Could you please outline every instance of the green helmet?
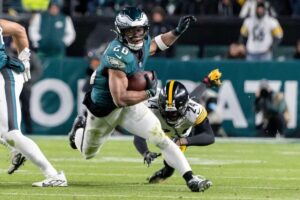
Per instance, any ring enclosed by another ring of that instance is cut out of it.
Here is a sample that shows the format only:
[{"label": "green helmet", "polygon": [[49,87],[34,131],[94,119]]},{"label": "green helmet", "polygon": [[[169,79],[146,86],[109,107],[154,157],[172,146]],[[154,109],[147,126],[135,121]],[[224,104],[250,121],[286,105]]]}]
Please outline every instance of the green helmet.
[{"label": "green helmet", "polygon": [[[134,7],[126,7],[120,11],[116,17],[115,21],[115,25],[116,31],[118,35],[118,39],[127,46],[131,49],[136,51],[142,48],[143,47],[144,39],[148,34],[149,28],[149,24],[148,19],[146,15],[141,9]],[[137,29],[137,27],[139,27],[142,29]]]}]

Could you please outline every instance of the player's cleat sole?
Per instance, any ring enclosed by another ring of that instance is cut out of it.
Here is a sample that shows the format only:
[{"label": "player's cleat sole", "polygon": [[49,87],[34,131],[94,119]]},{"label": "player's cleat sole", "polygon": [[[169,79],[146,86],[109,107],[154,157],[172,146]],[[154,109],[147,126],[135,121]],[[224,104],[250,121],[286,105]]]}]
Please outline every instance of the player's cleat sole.
[{"label": "player's cleat sole", "polygon": [[76,149],[77,149],[75,142],[75,137],[77,129],[82,128],[86,127],[85,126],[86,118],[83,116],[77,116],[74,122],[71,130],[68,135],[69,137],[69,143],[71,147],[71,148]]},{"label": "player's cleat sole", "polygon": [[34,187],[66,187],[68,186],[66,178],[63,172],[59,172],[57,175],[50,177],[40,182],[36,182],[31,185]]},{"label": "player's cleat sole", "polygon": [[21,154],[22,153],[19,153],[15,154],[12,158],[12,164],[9,168],[7,172],[9,174],[13,174],[17,169],[18,171],[19,167],[23,165],[26,160],[26,157]]},{"label": "player's cleat sole", "polygon": [[192,192],[203,192],[208,189],[212,186],[212,182],[210,180],[206,179],[202,179],[196,176],[193,176],[193,180],[192,178],[191,180],[187,182],[187,185]]}]

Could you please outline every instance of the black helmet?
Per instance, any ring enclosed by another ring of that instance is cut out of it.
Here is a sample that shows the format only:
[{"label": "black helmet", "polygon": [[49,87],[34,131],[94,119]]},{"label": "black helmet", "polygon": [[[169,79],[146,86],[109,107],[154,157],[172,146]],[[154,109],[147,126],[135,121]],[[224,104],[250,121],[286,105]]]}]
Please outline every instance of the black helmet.
[{"label": "black helmet", "polygon": [[171,80],[171,81],[166,84],[166,85],[161,91],[159,95],[159,101],[158,99],[160,113],[165,119],[167,123],[172,124],[176,124],[177,121],[185,115],[187,108],[189,97],[188,91],[187,90],[184,85],[177,81]]},{"label": "black helmet", "polygon": [[129,42],[131,41],[127,41],[131,38],[127,38],[125,34],[125,30],[136,27],[141,27],[145,28],[143,34],[139,37],[144,38],[148,35],[149,28],[149,24],[147,16],[142,10],[136,7],[126,7],[120,11],[117,15],[115,21],[115,25],[116,31],[118,35],[118,39],[123,43],[133,50],[138,50],[142,48],[143,47],[143,43],[135,44]]}]

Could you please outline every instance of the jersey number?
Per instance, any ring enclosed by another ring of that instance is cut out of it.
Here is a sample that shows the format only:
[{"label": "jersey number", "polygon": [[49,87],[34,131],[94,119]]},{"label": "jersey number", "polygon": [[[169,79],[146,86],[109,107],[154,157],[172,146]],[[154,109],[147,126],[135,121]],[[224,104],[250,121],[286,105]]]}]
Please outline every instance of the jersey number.
[{"label": "jersey number", "polygon": [[127,55],[129,51],[128,48],[124,47],[120,48],[122,47],[119,45],[115,47],[114,46],[113,51],[124,53],[122,54]]},{"label": "jersey number", "polygon": [[253,29],[253,41],[259,41],[259,42],[263,41],[265,36],[264,32],[262,28],[258,26],[254,26]]}]

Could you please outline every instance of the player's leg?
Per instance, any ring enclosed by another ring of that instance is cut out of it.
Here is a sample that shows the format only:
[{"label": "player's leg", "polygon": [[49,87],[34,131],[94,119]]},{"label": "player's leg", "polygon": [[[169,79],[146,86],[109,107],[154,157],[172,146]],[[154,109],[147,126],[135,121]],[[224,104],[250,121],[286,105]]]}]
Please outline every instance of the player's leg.
[{"label": "player's leg", "polygon": [[23,78],[22,74],[17,74],[10,70],[5,68],[1,70],[0,82],[1,88],[0,95],[1,109],[2,107],[1,118],[1,124],[0,128],[1,132],[1,137],[11,146],[21,153],[28,159],[30,160],[42,170],[47,179],[50,178],[55,180],[57,179],[60,181],[46,186],[67,186],[67,182],[62,172],[58,173],[46,158],[37,145],[30,139],[22,134],[20,130],[21,115],[19,97],[20,93],[22,89],[23,82]]},{"label": "player's leg", "polygon": [[119,120],[122,109],[116,109],[113,111],[108,115],[104,117],[99,118],[94,116],[93,114],[88,111],[86,122],[86,124],[83,128],[79,127],[75,132],[74,142],[76,147],[86,159],[90,159],[94,157],[99,151],[101,147],[107,140],[113,132]]},{"label": "player's leg", "polygon": [[142,103],[132,106],[124,108],[124,112],[122,117],[123,121],[119,125],[127,130],[133,134],[137,135],[146,139],[155,144],[161,151],[167,163],[178,171],[183,177],[186,181],[189,188],[193,191],[203,191],[207,189],[211,184],[211,182],[207,180],[202,180],[193,175],[191,168],[185,157],[175,143],[173,142],[166,136],[161,128],[161,124],[155,115]]},{"label": "player's leg", "polygon": [[26,157],[19,152],[14,148],[13,148],[9,145],[7,143],[4,139],[0,138],[0,144],[4,145],[11,153],[12,158],[11,161],[11,165],[8,169],[8,174],[13,174],[17,169],[18,171],[19,167],[23,165],[26,160]]},{"label": "player's leg", "polygon": [[148,179],[149,183],[158,183],[163,181],[172,176],[174,172],[174,168],[169,165],[168,165],[166,161],[164,161],[164,167],[161,169],[157,171]]}]

